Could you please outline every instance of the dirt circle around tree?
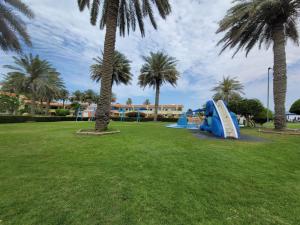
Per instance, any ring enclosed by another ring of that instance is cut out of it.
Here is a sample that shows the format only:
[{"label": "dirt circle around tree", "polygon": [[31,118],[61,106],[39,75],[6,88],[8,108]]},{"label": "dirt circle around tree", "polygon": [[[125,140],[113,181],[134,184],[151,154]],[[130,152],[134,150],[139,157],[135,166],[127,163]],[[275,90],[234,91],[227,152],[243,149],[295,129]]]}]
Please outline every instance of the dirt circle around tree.
[{"label": "dirt circle around tree", "polygon": [[120,133],[120,130],[111,130],[100,132],[98,132],[93,129],[81,129],[77,131],[76,134],[81,135],[99,136],[110,135],[116,134]]}]

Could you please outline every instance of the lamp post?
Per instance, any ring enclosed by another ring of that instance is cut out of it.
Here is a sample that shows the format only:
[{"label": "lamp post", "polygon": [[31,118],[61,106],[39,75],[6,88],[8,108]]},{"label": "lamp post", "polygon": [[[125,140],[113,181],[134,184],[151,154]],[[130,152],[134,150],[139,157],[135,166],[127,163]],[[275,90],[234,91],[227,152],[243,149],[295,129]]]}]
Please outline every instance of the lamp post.
[{"label": "lamp post", "polygon": [[269,99],[270,93],[269,95],[270,85],[270,71],[273,70],[270,66],[268,69],[268,78],[267,93],[267,122],[269,122]]}]

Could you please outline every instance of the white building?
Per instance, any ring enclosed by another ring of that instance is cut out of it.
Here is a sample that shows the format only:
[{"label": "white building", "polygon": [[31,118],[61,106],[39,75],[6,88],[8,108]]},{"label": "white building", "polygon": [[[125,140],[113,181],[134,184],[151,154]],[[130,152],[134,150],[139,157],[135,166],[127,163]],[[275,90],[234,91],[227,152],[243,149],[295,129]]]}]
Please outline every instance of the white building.
[{"label": "white building", "polygon": [[286,120],[289,122],[300,122],[300,115],[299,115],[292,113],[287,112],[286,115]]}]

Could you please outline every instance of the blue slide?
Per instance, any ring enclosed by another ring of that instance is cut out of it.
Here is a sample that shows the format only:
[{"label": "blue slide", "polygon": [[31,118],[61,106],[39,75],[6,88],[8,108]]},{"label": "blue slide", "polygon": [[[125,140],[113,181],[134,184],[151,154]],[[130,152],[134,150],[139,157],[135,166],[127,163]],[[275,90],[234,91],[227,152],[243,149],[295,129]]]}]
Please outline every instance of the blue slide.
[{"label": "blue slide", "polygon": [[200,128],[202,131],[206,131],[211,133],[218,137],[224,138],[228,138],[237,139],[240,137],[240,131],[239,126],[236,115],[232,112],[230,112],[224,102],[224,101],[220,100],[217,102],[211,100],[206,103],[205,119]]}]

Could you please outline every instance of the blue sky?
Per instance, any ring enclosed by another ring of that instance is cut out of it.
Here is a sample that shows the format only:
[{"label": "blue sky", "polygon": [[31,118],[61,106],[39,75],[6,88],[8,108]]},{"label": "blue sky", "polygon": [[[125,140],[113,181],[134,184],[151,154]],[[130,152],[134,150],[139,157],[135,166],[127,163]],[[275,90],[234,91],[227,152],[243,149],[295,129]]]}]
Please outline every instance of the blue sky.
[{"label": "blue sky", "polygon": [[[243,52],[232,59],[232,52],[228,51],[219,56],[220,48],[215,46],[221,36],[214,34],[218,26],[218,22],[224,15],[231,4],[232,0],[170,0],[173,12],[166,21],[157,17],[158,23],[158,31],[154,31],[147,21],[146,37],[142,39],[138,31],[124,38],[118,36],[116,48],[127,56],[132,62],[132,71],[134,78],[132,86],[117,86],[112,89],[117,94],[118,102],[124,103],[128,97],[132,98],[134,103],[139,104],[147,98],[154,103],[154,91],[150,89],[142,89],[137,86],[137,78],[140,68],[143,63],[141,56],[146,55],[151,51],[162,50],[178,59],[178,69],[181,73],[181,77],[176,88],[168,85],[164,86],[161,91],[161,104],[184,104],[186,109],[191,108],[200,108],[212,95],[211,88],[224,76],[230,75],[238,78],[245,86],[246,97],[259,99],[266,105],[267,68],[272,65],[273,58],[271,49],[267,51],[263,49],[259,50],[255,48],[246,59]],[[67,86],[70,91],[90,89],[99,90],[99,86],[89,79],[89,67],[92,62],[92,58],[98,56],[103,48],[104,31],[90,25],[88,12],[79,13],[76,0],[24,0],[33,10],[36,15],[35,19],[28,22],[28,29],[33,41],[33,47],[24,49],[26,53],[31,52],[48,60],[60,71]],[[287,108],[295,100],[300,98],[299,90],[300,78],[300,48],[288,42],[287,49],[288,81]],[[11,54],[2,53],[0,64],[0,80],[6,71],[1,66],[12,63]],[[273,109],[273,99],[271,99],[271,106]]]}]

